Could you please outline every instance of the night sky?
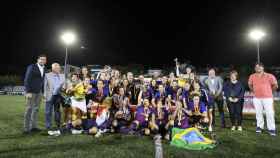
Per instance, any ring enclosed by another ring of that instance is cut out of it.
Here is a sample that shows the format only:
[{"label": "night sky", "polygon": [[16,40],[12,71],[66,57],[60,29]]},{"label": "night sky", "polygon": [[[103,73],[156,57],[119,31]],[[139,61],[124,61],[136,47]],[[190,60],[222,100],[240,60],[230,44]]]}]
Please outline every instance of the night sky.
[{"label": "night sky", "polygon": [[[279,65],[280,17],[280,2],[265,0],[246,0],[217,1],[213,0],[205,1],[127,1],[116,2],[117,0],[108,1],[104,0],[94,1],[59,1],[55,2],[38,0],[33,2],[29,1],[2,4],[1,19],[2,44],[1,51],[2,56],[0,73],[16,73],[25,71],[27,65],[35,61],[37,55],[43,53],[48,55],[48,65],[55,61],[63,63],[64,55],[64,47],[59,38],[62,31],[66,29],[74,30],[79,35],[79,42],[70,48],[70,61],[72,65],[99,64],[124,65],[135,63],[157,67],[161,67],[174,64],[173,58],[177,57],[181,60],[190,60],[194,66],[217,65],[243,65],[255,63],[256,57],[256,45],[248,39],[247,34],[250,28],[260,25],[267,30],[267,36],[261,44],[261,60],[267,65]],[[81,49],[82,45],[87,49]]]}]

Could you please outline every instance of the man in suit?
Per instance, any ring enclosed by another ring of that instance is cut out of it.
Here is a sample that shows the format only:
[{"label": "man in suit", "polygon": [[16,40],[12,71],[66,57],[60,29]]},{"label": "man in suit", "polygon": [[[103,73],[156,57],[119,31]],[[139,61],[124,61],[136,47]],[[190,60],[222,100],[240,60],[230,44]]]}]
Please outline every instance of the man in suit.
[{"label": "man in suit", "polygon": [[37,132],[41,130],[37,127],[37,122],[39,107],[43,91],[45,72],[45,65],[47,61],[47,59],[46,55],[39,55],[37,59],[37,63],[36,64],[32,64],[27,67],[27,69],[24,80],[26,102],[26,108],[24,116],[24,134],[28,134],[31,132]]},{"label": "man in suit", "polygon": [[224,110],[223,109],[223,96],[222,92],[223,88],[223,81],[220,77],[216,76],[214,67],[208,70],[208,76],[205,81],[204,83],[210,95],[210,99],[208,107],[209,123],[209,131],[212,132],[212,124],[216,123],[215,122],[215,104],[217,104],[221,120],[221,127],[224,128],[225,128]]},{"label": "man in suit", "polygon": [[54,110],[55,117],[55,121],[57,128],[60,128],[61,118],[60,105],[62,102],[62,96],[60,95],[60,91],[65,81],[65,79],[64,75],[59,72],[61,72],[61,68],[59,64],[57,63],[53,63],[52,66],[52,70],[51,72],[46,74],[45,78],[44,87],[44,96],[46,100],[45,113],[45,118],[46,120],[45,125],[46,129],[50,130],[52,126],[52,113]]}]

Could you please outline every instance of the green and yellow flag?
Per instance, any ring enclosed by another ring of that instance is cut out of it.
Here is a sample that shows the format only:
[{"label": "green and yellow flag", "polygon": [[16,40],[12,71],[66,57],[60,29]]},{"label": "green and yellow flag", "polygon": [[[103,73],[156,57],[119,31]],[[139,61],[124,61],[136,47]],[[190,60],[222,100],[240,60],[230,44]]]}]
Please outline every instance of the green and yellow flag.
[{"label": "green and yellow flag", "polygon": [[172,138],[171,145],[174,146],[190,150],[198,150],[211,149],[215,147],[215,141],[212,140],[205,137],[200,133],[198,129],[194,128],[182,129],[177,128],[173,128],[172,131]]}]

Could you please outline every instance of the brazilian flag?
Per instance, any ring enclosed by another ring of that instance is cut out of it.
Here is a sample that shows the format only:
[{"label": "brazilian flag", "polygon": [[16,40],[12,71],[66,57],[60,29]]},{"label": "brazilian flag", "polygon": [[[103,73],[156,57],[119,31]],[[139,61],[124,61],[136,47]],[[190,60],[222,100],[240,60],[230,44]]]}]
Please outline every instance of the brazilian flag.
[{"label": "brazilian flag", "polygon": [[177,128],[173,128],[172,131],[172,138],[171,145],[174,146],[190,150],[198,150],[211,149],[215,147],[216,146],[214,141],[209,139],[205,137],[200,133],[198,129],[194,128],[181,129]]}]

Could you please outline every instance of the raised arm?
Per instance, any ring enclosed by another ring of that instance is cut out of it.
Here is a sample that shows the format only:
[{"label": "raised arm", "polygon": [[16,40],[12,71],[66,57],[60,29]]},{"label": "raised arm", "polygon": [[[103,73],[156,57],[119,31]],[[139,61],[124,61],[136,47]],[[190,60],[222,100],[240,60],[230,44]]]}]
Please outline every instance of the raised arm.
[{"label": "raised arm", "polygon": [[179,65],[176,65],[176,76],[179,77],[180,76]]},{"label": "raised arm", "polygon": [[175,61],[176,69],[176,76],[179,77],[180,75],[179,67],[180,65],[177,58],[175,58],[174,61]]}]

